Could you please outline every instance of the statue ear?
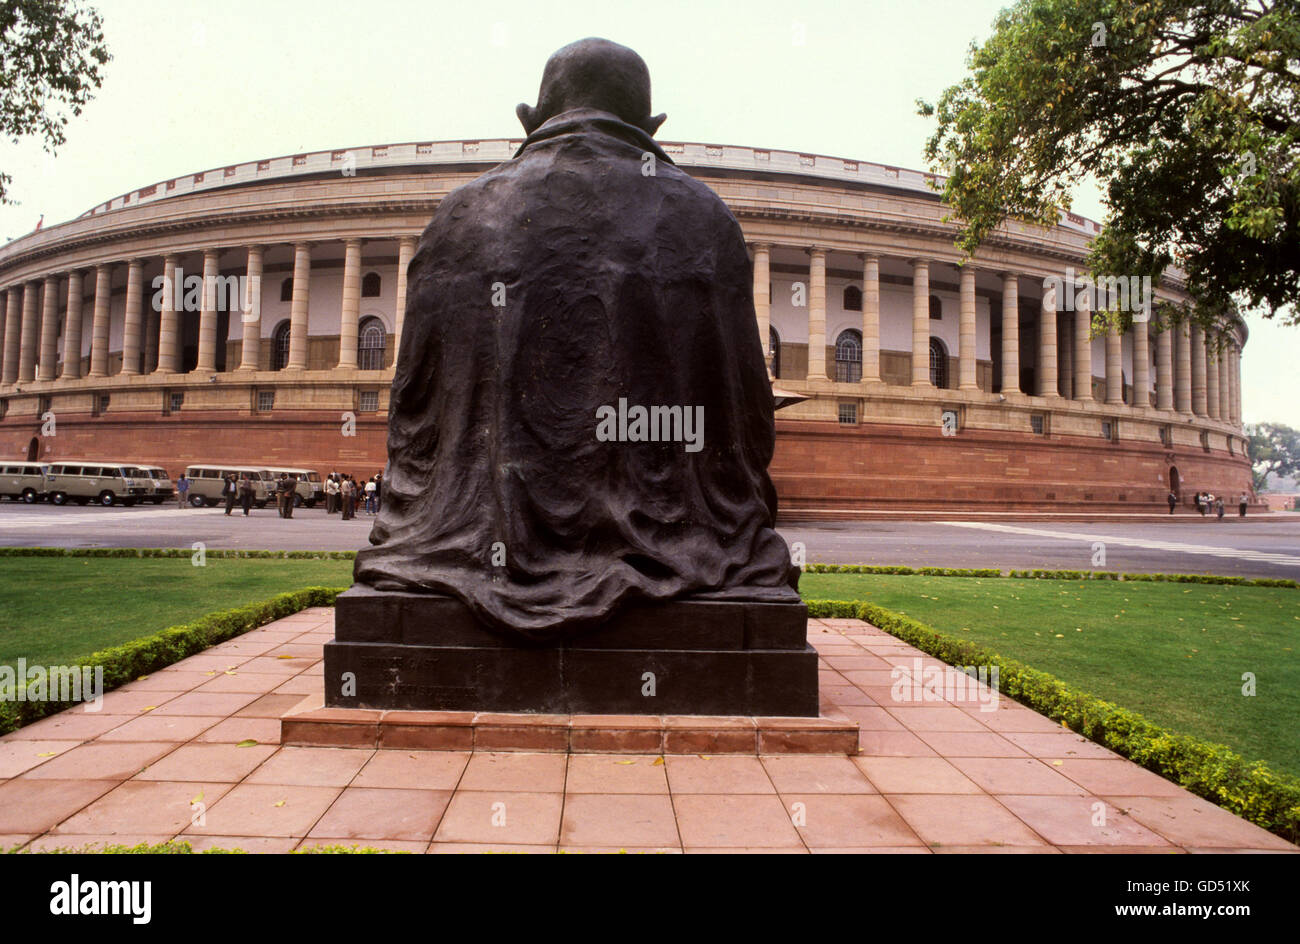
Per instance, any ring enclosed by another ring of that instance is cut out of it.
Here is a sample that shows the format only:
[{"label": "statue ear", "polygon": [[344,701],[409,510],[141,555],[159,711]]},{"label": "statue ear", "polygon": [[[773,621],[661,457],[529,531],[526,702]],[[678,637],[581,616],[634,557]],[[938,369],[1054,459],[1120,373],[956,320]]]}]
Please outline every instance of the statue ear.
[{"label": "statue ear", "polygon": [[524,129],[527,135],[531,135],[541,123],[537,110],[525,103],[519,103],[516,108],[516,114]]},{"label": "statue ear", "polygon": [[639,122],[639,126],[648,134],[653,137],[661,125],[666,121],[667,117],[666,113],[658,114],[660,115],[648,117]]}]

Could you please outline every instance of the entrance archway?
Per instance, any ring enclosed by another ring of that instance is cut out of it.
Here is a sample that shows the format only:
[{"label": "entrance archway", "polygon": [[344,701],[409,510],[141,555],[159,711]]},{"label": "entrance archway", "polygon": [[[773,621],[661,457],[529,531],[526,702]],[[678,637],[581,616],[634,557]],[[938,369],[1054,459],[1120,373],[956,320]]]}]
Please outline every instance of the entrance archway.
[{"label": "entrance archway", "polygon": [[33,437],[30,441],[27,453],[27,461],[37,461],[39,457],[40,446],[39,437]]}]

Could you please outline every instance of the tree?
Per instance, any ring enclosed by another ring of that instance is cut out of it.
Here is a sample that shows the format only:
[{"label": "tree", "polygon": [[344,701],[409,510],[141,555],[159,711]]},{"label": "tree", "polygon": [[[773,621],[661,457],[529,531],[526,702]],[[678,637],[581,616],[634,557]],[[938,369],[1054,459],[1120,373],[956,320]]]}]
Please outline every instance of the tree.
[{"label": "tree", "polygon": [[[0,131],[16,145],[23,136],[39,135],[46,151],[52,154],[65,142],[65,130],[69,117],[78,115],[102,83],[100,68],[111,58],[105,46],[100,15],[93,9],[82,9],[76,0],[4,0],[0,5]],[[0,203],[12,203],[7,191],[13,177],[0,171]]]},{"label": "tree", "polygon": [[1300,20],[1300,0],[1020,0],[996,17],[993,35],[982,45],[972,44],[968,59],[971,74],[931,104],[918,100],[919,113],[938,118],[925,152],[932,169],[948,175],[943,196],[960,222],[958,245],[969,254],[1008,217],[1054,225],[1072,187],[1090,175],[1104,187],[1109,216],[1091,251],[1089,264],[1095,273],[1151,276],[1155,285],[1171,263],[1184,271],[1193,304],[1184,314],[1209,327],[1243,305],[1263,307],[1266,318],[1289,306],[1283,323],[1300,324]]},{"label": "tree", "polygon": [[1248,426],[1246,430],[1249,440],[1248,450],[1252,468],[1253,480],[1256,491],[1262,490],[1270,474],[1287,477],[1300,473],[1300,431],[1284,425],[1262,423]]}]

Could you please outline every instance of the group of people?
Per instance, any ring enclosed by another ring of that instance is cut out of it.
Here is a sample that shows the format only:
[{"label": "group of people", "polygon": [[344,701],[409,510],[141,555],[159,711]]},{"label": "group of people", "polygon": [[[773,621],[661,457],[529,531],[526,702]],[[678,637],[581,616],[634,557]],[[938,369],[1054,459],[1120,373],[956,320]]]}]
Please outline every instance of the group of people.
[{"label": "group of people", "polygon": [[[1223,519],[1225,512],[1225,504],[1222,496],[1216,496],[1208,492],[1198,491],[1194,496],[1194,503],[1197,510],[1204,518],[1212,509],[1218,518]],[[1249,500],[1247,493],[1242,492],[1238,501],[1239,517],[1246,517]],[[1170,513],[1173,514],[1178,502],[1178,494],[1171,490],[1167,497]]]},{"label": "group of people", "polygon": [[358,504],[362,504],[367,515],[379,514],[382,497],[382,471],[367,480],[359,481],[351,474],[331,472],[326,479],[324,486],[327,514],[340,513],[343,521],[355,518]]}]

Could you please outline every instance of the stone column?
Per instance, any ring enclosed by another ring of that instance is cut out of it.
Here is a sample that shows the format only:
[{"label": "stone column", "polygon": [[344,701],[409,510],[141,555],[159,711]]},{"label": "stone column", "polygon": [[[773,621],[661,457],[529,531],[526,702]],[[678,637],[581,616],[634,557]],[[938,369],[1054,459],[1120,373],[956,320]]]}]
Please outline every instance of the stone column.
[{"label": "stone column", "polygon": [[290,341],[287,368],[292,369],[306,369],[308,365],[308,324],[311,254],[311,247],[308,242],[295,243],[290,326]]},{"label": "stone column", "polygon": [[973,265],[968,262],[961,266],[959,287],[960,293],[959,338],[959,389],[975,391],[979,389],[977,377],[976,316],[976,300],[975,291],[976,271]]},{"label": "stone column", "polygon": [[1148,325],[1146,321],[1132,323],[1133,337],[1133,406],[1141,408],[1150,407],[1150,359]]},{"label": "stone column", "polygon": [[1233,361],[1232,376],[1234,411],[1234,423],[1240,426],[1243,420],[1242,409],[1240,347],[1233,345]]},{"label": "stone column", "polygon": [[96,277],[95,300],[92,327],[91,363],[88,377],[108,377],[108,353],[111,310],[111,266],[106,263],[96,266]]},{"label": "stone column", "polygon": [[84,287],[82,271],[74,269],[69,273],[68,290],[65,319],[63,367],[61,376],[65,379],[79,379],[81,374],[82,322],[82,308]]},{"label": "stone column", "polygon": [[1089,401],[1093,399],[1092,387],[1091,326],[1091,312],[1089,292],[1085,291],[1077,294],[1074,318],[1074,356],[1073,360],[1074,386],[1073,398],[1082,401]]},{"label": "stone column", "polygon": [[1219,404],[1219,418],[1226,423],[1232,423],[1231,384],[1230,380],[1231,358],[1231,342],[1225,337],[1220,348],[1220,358],[1218,374]]},{"label": "stone column", "polygon": [[1219,420],[1221,415],[1221,408],[1219,394],[1219,377],[1220,373],[1219,358],[1219,350],[1215,348],[1213,334],[1207,340],[1206,382],[1207,386],[1207,415],[1212,419]]},{"label": "stone column", "polygon": [[23,284],[22,330],[19,354],[18,382],[28,382],[35,379],[35,366],[37,350],[39,314],[37,294],[40,284],[34,281]]},{"label": "stone column", "polygon": [[814,246],[810,251],[810,280],[808,298],[808,363],[807,380],[818,381],[828,379],[825,356],[826,340],[825,314],[826,298],[825,269],[826,250]]},{"label": "stone column", "polygon": [[[416,236],[404,236],[399,238],[399,250],[396,289],[395,330],[395,344],[400,351],[400,347],[405,315],[407,288],[407,271],[416,249]],[[768,343],[768,338],[765,333],[761,339],[766,351]],[[767,282],[763,286],[767,291]]]},{"label": "stone column", "polygon": [[1037,376],[1038,396],[1054,398],[1059,396],[1058,384],[1056,292],[1054,287],[1049,287],[1044,294],[1039,319],[1039,354],[1036,372]]},{"label": "stone column", "polygon": [[930,349],[929,300],[929,260],[915,259],[911,262],[913,269],[912,325],[912,386],[931,386],[929,365]]},{"label": "stone column", "polygon": [[1007,272],[1002,274],[1002,311],[1001,318],[1002,340],[1002,394],[1020,393],[1019,360],[1019,320],[1018,277],[1016,273]]},{"label": "stone column", "polygon": [[140,374],[141,342],[143,330],[143,263],[140,259],[129,260],[124,321],[123,352],[122,373],[132,375]]},{"label": "stone column", "polygon": [[863,258],[863,314],[862,335],[863,339],[862,358],[862,381],[868,383],[878,383],[882,381],[880,369],[880,317],[879,262],[878,256],[866,253]]},{"label": "stone column", "polygon": [[757,329],[765,361],[770,361],[770,246],[765,243],[756,243],[753,248],[752,287]]},{"label": "stone column", "polygon": [[1192,388],[1191,384],[1192,372],[1191,342],[1187,323],[1183,321],[1176,328],[1175,408],[1177,412],[1190,415],[1192,411]]},{"label": "stone column", "polygon": [[1190,359],[1191,363],[1191,380],[1192,412],[1198,416],[1207,416],[1206,362],[1206,347],[1203,329],[1198,325],[1192,325],[1191,330]]},{"label": "stone column", "polygon": [[239,370],[259,370],[261,347],[261,288],[263,268],[263,247],[259,245],[251,245],[247,250],[245,293],[241,315],[242,331],[242,344]]},{"label": "stone column", "polygon": [[56,380],[57,346],[59,322],[57,305],[59,283],[56,276],[50,275],[44,281],[38,380],[43,381],[51,381]]},{"label": "stone column", "polygon": [[180,366],[177,352],[180,329],[179,319],[175,307],[175,276],[178,258],[175,254],[168,254],[164,259],[162,299],[159,324],[157,363],[156,372],[164,374],[176,373]]},{"label": "stone column", "polygon": [[1174,410],[1173,364],[1174,328],[1166,326],[1156,336],[1157,349],[1157,375],[1156,392],[1157,396],[1156,409],[1168,411]]},{"label": "stone column", "polygon": [[1073,347],[1073,334],[1074,316],[1078,312],[1073,312],[1065,319],[1066,327],[1064,331],[1059,330],[1061,319],[1058,312],[1057,356],[1059,385],[1058,391],[1063,398],[1072,400],[1074,396]]},{"label": "stone column", "polygon": [[338,368],[356,369],[358,360],[358,333],[361,281],[361,239],[345,239],[345,255],[342,290],[339,357],[337,364]]},{"label": "stone column", "polygon": [[217,333],[216,282],[219,272],[219,251],[214,249],[204,250],[203,259],[203,280],[198,339],[198,352],[195,371],[211,373],[216,371],[216,337]]},{"label": "stone column", "polygon": [[1106,398],[1105,402],[1109,405],[1123,405],[1123,378],[1122,339],[1116,327],[1112,325],[1108,328],[1105,339],[1106,373]]},{"label": "stone column", "polygon": [[15,284],[8,287],[6,294],[6,326],[4,340],[3,364],[0,368],[0,382],[7,384],[14,384],[18,377],[21,335],[21,285]]}]

